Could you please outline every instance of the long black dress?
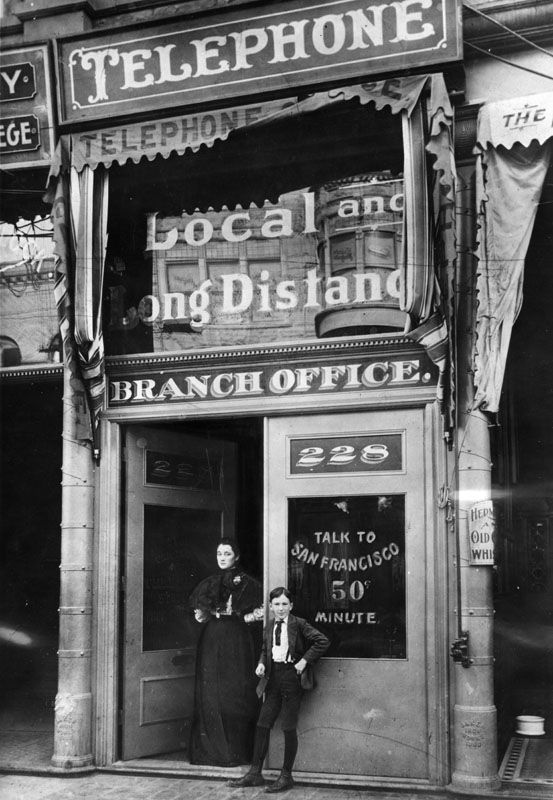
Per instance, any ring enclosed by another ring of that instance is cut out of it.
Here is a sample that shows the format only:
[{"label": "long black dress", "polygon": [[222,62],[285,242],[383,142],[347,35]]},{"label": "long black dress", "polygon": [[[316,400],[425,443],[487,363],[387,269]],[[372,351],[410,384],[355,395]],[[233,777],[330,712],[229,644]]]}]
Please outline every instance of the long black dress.
[{"label": "long black dress", "polygon": [[226,766],[250,763],[259,704],[256,692],[255,668],[257,661],[257,647],[254,643],[254,632],[261,631],[261,622],[246,623],[243,617],[262,605],[262,588],[260,583],[243,572],[235,569],[225,570],[202,581],[192,594],[190,603],[193,609],[201,611],[208,616],[199,639],[196,663],[194,714],[190,742],[190,763]]}]

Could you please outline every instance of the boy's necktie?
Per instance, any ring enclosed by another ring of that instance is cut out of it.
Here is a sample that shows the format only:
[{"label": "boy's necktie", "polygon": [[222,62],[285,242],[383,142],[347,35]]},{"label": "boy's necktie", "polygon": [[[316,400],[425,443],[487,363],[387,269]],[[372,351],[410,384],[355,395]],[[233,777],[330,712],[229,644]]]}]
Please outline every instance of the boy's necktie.
[{"label": "boy's necktie", "polygon": [[280,647],[281,641],[281,634],[282,624],[283,624],[282,620],[278,620],[276,623],[275,636],[275,644]]}]

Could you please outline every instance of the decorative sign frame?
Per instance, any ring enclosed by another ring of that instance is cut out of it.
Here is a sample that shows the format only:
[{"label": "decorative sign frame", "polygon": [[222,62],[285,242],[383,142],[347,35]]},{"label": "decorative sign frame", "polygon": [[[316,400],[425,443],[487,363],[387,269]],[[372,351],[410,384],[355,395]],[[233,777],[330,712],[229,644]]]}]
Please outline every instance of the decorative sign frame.
[{"label": "decorative sign frame", "polygon": [[289,474],[294,476],[336,473],[343,474],[404,472],[404,433],[387,431],[382,433],[336,436],[322,436],[305,438],[290,438],[289,443]]},{"label": "decorative sign frame", "polygon": [[0,53],[0,154],[3,169],[14,169],[28,167],[48,167],[53,156],[55,145],[54,115],[49,48],[45,43],[9,50],[5,50]]},{"label": "decorative sign frame", "polygon": [[225,102],[258,93],[292,91],[297,87],[319,86],[452,62],[462,59],[460,0],[373,0],[369,9],[357,0],[323,0],[307,3],[290,0],[278,6],[249,7],[153,26],[148,30],[134,28],[62,38],[57,43],[57,62],[61,123],[107,119],[144,112],[215,101]]},{"label": "decorative sign frame", "polygon": [[399,354],[380,357],[361,356],[355,359],[336,356],[317,361],[304,359],[289,360],[286,367],[261,362],[239,365],[230,371],[228,365],[215,367],[200,360],[195,367],[174,368],[170,363],[136,372],[111,370],[108,382],[108,408],[112,410],[126,407],[186,404],[211,401],[224,402],[235,400],[258,402],[263,397],[303,396],[334,393],[371,392],[378,390],[396,391],[403,388],[414,389],[436,384],[436,369],[422,350],[408,357]]}]

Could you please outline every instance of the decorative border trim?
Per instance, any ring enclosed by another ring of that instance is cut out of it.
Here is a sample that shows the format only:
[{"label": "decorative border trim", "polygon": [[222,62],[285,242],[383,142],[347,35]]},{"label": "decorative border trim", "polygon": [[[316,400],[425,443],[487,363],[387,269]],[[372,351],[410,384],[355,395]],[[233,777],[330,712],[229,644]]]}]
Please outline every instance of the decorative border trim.
[{"label": "decorative border trim", "polygon": [[48,365],[41,365],[24,367],[11,367],[0,368],[0,381],[5,380],[27,380],[30,378],[36,378],[44,380],[53,380],[62,379],[63,375],[63,364],[57,364],[52,366]]},{"label": "decorative border trim", "polygon": [[238,348],[223,348],[174,353],[151,353],[122,356],[110,356],[106,358],[106,367],[108,372],[125,370],[146,366],[157,368],[166,365],[176,366],[221,361],[239,361],[243,359],[261,359],[271,361],[287,356],[304,356],[308,354],[331,354],[345,352],[354,352],[367,349],[385,352],[401,350],[418,351],[423,349],[404,335],[388,337],[371,337],[351,339],[340,341],[311,341],[304,344],[299,343],[268,345],[256,345]]}]

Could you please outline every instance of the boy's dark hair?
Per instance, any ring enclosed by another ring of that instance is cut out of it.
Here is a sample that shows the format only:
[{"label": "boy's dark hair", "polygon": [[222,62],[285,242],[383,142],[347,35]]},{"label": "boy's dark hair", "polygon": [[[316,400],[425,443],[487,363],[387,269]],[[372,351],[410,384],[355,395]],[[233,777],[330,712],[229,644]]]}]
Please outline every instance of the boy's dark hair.
[{"label": "boy's dark hair", "polygon": [[269,596],[269,602],[276,598],[282,596],[280,595],[285,595],[290,602],[293,602],[293,597],[291,593],[287,588],[283,586],[279,586],[271,590]]}]

